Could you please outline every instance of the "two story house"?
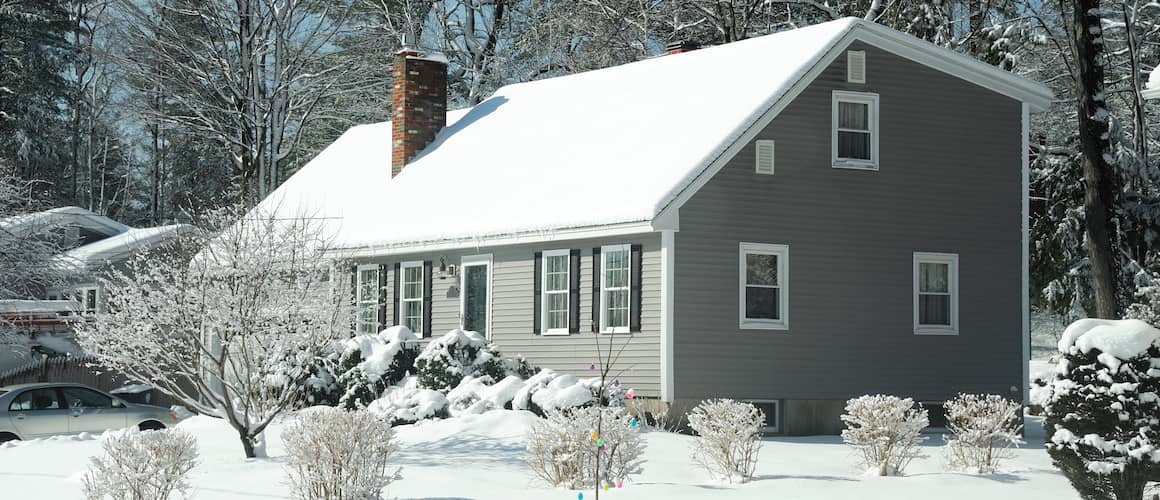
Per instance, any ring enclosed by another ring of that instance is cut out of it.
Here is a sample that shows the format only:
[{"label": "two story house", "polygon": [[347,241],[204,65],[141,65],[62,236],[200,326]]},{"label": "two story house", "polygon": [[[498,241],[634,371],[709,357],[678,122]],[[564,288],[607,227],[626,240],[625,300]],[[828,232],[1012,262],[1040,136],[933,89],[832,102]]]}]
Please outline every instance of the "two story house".
[{"label": "two story house", "polygon": [[836,433],[845,399],[872,392],[908,396],[935,406],[959,392],[987,392],[1025,400],[1028,351],[1028,115],[1047,106],[1052,96],[1044,86],[869,21],[843,20],[599,70],[504,87],[472,109],[446,112],[446,61],[407,48],[399,53],[394,67],[393,122],[353,127],[273,193],[260,207],[285,216],[311,216],[325,223],[337,255],[352,259],[358,331],[367,332],[400,323],[428,338],[458,327],[482,332],[508,354],[522,354],[533,364],[583,376],[596,357],[596,342],[617,344],[621,382],[679,413],[705,398],[726,397],[756,402],[766,410],[768,430],[787,434]]}]

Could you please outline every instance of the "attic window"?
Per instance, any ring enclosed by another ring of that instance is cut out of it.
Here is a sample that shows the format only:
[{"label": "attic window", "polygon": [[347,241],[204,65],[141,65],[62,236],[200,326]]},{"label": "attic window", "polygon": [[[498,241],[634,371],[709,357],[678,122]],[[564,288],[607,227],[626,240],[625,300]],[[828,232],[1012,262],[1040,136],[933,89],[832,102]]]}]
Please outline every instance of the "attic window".
[{"label": "attic window", "polygon": [[834,91],[832,95],[832,159],[834,168],[847,168],[867,170],[878,170],[879,118],[879,100],[877,94],[856,92]]},{"label": "attic window", "polygon": [[757,140],[755,146],[756,146],[755,159],[755,172],[758,174],[773,175],[775,164],[775,141],[771,140]]},{"label": "attic window", "polygon": [[864,51],[847,51],[847,81],[850,83],[857,83],[861,84],[865,83],[866,71],[866,56]]}]

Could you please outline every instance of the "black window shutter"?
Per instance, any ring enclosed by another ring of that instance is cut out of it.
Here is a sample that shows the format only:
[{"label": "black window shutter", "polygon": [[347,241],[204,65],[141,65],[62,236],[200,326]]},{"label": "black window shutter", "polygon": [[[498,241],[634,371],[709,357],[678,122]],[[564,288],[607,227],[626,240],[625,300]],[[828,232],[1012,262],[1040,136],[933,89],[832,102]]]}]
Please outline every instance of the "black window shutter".
[{"label": "black window shutter", "polygon": [[630,321],[629,328],[630,332],[641,332],[641,326],[642,278],[642,245],[638,244],[633,244],[630,248],[630,312]]},{"label": "black window shutter", "polygon": [[351,293],[350,297],[351,311],[351,334],[353,335],[357,334],[358,304],[358,298],[357,294],[358,284],[358,265],[351,265]]},{"label": "black window shutter", "polygon": [[393,273],[392,316],[392,321],[393,325],[400,325],[400,281],[401,267],[400,263],[395,263],[393,267]]},{"label": "black window shutter", "polygon": [[534,270],[533,274],[534,280],[533,289],[534,293],[533,304],[534,308],[533,315],[533,333],[537,335],[542,334],[542,271],[542,252],[534,252]]},{"label": "black window shutter", "polygon": [[598,334],[600,327],[600,295],[601,273],[601,249],[598,247],[593,248],[592,267],[592,318],[591,331]]},{"label": "black window shutter", "polygon": [[432,313],[431,309],[432,301],[432,261],[424,261],[423,266],[423,278],[424,282],[423,301],[423,337],[432,337],[431,327],[432,321]]},{"label": "black window shutter", "polygon": [[569,260],[569,277],[570,281],[569,286],[569,333],[579,333],[580,325],[580,267],[581,249],[571,249]]},{"label": "black window shutter", "polygon": [[387,270],[387,265],[381,263],[378,267],[378,322],[380,331],[387,327],[387,292],[386,288]]}]

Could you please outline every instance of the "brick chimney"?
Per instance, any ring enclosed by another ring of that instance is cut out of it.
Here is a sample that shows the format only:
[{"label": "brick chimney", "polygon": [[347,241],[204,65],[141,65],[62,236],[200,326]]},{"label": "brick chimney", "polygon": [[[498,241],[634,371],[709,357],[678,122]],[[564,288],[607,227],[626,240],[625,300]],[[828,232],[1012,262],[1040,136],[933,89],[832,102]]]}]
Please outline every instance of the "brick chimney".
[{"label": "brick chimney", "polygon": [[433,141],[436,135],[446,124],[447,88],[447,62],[438,58],[426,58],[416,50],[405,47],[396,54],[393,70],[392,99],[392,155],[391,168],[392,178],[400,173],[407,162]]},{"label": "brick chimney", "polygon": [[697,43],[690,41],[677,41],[671,42],[666,46],[666,55],[673,55],[686,52],[689,52],[700,48]]}]

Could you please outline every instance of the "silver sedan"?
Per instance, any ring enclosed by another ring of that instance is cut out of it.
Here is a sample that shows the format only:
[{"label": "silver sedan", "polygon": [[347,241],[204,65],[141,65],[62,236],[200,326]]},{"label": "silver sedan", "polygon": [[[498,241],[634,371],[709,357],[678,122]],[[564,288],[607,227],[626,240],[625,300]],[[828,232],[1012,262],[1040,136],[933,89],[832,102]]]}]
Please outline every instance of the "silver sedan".
[{"label": "silver sedan", "polygon": [[80,384],[58,383],[39,383],[0,387],[0,442],[29,439],[61,434],[74,434],[84,432],[96,433],[111,429],[137,427],[142,430],[162,429],[175,424],[179,421],[178,415],[166,408],[129,403],[100,391]]}]

